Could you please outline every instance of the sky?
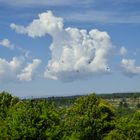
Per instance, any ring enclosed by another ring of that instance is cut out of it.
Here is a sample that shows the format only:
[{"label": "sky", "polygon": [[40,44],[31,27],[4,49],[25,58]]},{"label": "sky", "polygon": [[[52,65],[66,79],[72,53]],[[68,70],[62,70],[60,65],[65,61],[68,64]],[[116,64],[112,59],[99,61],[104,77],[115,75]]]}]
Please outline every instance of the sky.
[{"label": "sky", "polygon": [[82,0],[84,1],[74,0],[69,1],[65,0],[50,0],[52,1],[42,0],[38,1],[32,0],[26,0],[22,1],[16,0],[0,0],[0,91],[7,91],[18,97],[31,97],[54,96],[65,96],[86,94],[94,92],[99,93],[128,92],[140,92],[140,10],[140,0],[135,0],[131,1],[127,0]]}]

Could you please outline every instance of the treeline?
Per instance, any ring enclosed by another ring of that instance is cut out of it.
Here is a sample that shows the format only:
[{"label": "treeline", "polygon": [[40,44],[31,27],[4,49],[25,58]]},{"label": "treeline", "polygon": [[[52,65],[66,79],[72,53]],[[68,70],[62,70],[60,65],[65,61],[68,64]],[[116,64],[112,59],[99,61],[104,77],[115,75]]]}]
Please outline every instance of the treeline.
[{"label": "treeline", "polygon": [[[49,102],[56,102],[54,103],[58,106],[68,106],[72,104],[76,101],[76,99],[80,97],[84,97],[86,95],[77,95],[73,96],[64,96],[56,97],[58,96],[54,97],[56,96],[48,97],[32,98],[22,99],[23,101],[28,100],[33,100],[31,101],[36,100],[40,101],[43,100],[47,100]],[[108,94],[110,93],[101,94],[97,94],[95,95],[99,98],[108,99],[115,99],[119,98],[123,99],[128,98],[140,98],[140,92],[134,92],[132,93],[114,93]]]},{"label": "treeline", "polygon": [[86,96],[76,97],[70,101],[70,104],[66,106],[59,106],[57,101],[55,102],[54,98],[45,99],[34,99],[22,100],[16,97],[14,97],[10,94],[3,91],[0,95],[0,139],[5,140],[27,139],[44,140],[140,140],[140,111],[137,109],[129,109],[126,105],[122,103],[117,109],[101,98],[97,97],[94,93]]},{"label": "treeline", "polygon": [[77,98],[82,97],[82,95],[77,95],[75,96],[65,96],[55,97],[51,96],[53,97],[49,97],[45,98],[47,97],[35,98],[29,98],[25,99],[27,98],[21,100],[24,101],[28,101],[26,100],[35,101],[41,101],[45,100],[49,102],[50,103],[54,102],[56,106],[61,107],[59,106],[64,106],[62,107],[67,106],[65,107],[69,106],[74,103]]},{"label": "treeline", "polygon": [[98,97],[109,99],[116,98],[136,98],[140,97],[140,92],[132,92],[130,93],[126,92],[128,93],[122,92],[124,93],[119,93],[105,94],[97,94]]}]

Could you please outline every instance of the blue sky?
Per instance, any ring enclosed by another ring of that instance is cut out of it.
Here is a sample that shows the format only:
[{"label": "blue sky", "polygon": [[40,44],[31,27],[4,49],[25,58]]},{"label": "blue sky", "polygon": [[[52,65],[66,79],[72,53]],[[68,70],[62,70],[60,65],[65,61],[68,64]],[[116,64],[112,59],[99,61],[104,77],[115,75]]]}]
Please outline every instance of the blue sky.
[{"label": "blue sky", "polygon": [[[85,94],[91,92],[103,93],[140,91],[140,38],[139,40],[140,32],[140,0],[135,0],[131,1],[125,0],[86,0],[82,2],[79,0],[63,1],[65,0],[53,0],[49,2],[44,0],[37,1],[31,0],[26,0],[22,1],[16,0],[0,0],[0,91],[6,90],[19,97],[36,96],[62,96],[80,94]],[[50,50],[50,45],[54,46],[52,50]],[[80,30],[84,28],[84,33]],[[37,22],[33,25],[36,18]],[[86,62],[91,60],[90,64]],[[95,45],[91,45],[94,41]],[[41,17],[38,16],[40,13]]]}]

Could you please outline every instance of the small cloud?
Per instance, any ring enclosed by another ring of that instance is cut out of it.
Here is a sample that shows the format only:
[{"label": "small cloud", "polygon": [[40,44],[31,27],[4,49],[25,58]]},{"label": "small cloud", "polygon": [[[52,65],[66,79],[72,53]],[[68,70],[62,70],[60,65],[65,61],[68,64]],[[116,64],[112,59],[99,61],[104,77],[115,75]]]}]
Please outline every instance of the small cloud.
[{"label": "small cloud", "polygon": [[136,66],[135,64],[135,60],[133,59],[122,59],[121,64],[122,69],[124,74],[131,77],[137,75],[139,75],[140,73],[140,66]]},{"label": "small cloud", "polygon": [[32,80],[33,75],[34,77],[35,71],[36,69],[41,62],[41,60],[37,59],[33,59],[33,63],[27,65],[27,62],[25,62],[25,57],[21,56],[22,57],[13,57],[12,60],[8,61],[5,59],[0,58],[0,82],[7,82],[20,81],[18,80],[23,81],[28,81]]},{"label": "small cloud", "polygon": [[0,41],[0,45],[7,48],[12,49],[16,48],[15,47],[8,39],[4,39]]},{"label": "small cloud", "polygon": [[120,50],[120,55],[124,56],[125,55],[127,54],[127,49],[125,47],[121,47]]}]

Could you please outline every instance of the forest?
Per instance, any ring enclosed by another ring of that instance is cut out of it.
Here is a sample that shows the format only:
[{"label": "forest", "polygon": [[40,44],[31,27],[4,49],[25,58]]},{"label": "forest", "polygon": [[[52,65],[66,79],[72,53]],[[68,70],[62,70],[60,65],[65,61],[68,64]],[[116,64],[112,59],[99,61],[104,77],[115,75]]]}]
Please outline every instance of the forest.
[{"label": "forest", "polygon": [[0,140],[19,140],[23,139],[46,140],[140,140],[140,93],[125,93],[103,94],[97,94],[93,93],[83,96],[57,97],[41,98],[37,98],[21,99],[12,95],[12,94],[5,92],[1,92],[0,95]]}]

